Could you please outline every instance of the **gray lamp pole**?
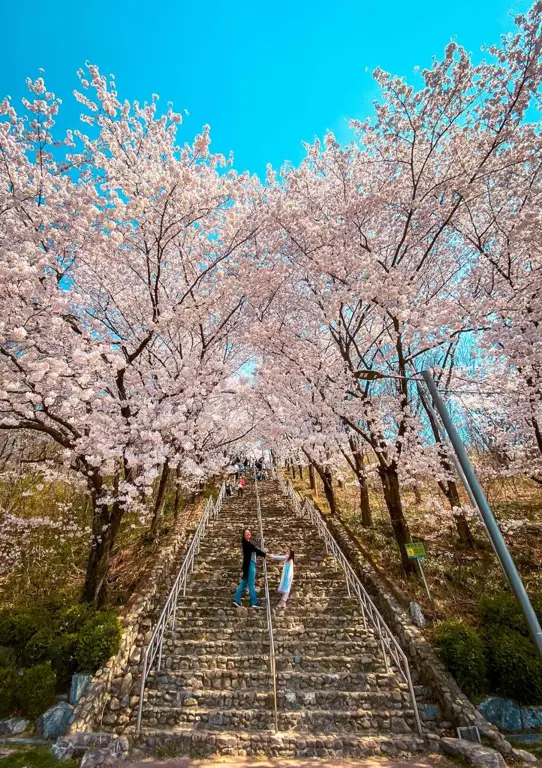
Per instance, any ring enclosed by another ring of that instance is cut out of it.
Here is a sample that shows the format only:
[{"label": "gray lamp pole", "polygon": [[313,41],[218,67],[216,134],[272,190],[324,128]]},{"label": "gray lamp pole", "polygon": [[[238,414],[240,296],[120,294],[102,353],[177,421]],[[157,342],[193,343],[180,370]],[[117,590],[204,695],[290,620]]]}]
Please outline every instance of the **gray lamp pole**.
[{"label": "gray lamp pole", "polygon": [[460,465],[485,523],[487,531],[497,556],[507,577],[512,590],[521,608],[538,651],[542,657],[542,629],[525,589],[523,583],[514,563],[495,518],[471,464],[464,446],[447,410],[446,406],[439,393],[432,375],[429,371],[422,371],[422,375],[453,446]]}]

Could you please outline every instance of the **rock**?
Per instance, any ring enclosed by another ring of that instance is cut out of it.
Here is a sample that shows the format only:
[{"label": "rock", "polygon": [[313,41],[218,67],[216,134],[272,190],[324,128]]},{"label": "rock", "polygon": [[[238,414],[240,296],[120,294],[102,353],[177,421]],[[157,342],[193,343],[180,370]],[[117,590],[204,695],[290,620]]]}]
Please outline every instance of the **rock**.
[{"label": "rock", "polygon": [[435,721],[441,719],[441,712],[440,707],[436,704],[425,704],[423,710],[423,719],[426,721]]},{"label": "rock", "polygon": [[423,628],[426,626],[426,622],[421,605],[416,602],[410,602],[409,607],[410,614],[413,622],[418,628]]},{"label": "rock", "polygon": [[120,698],[122,698],[130,692],[132,684],[133,678],[132,673],[128,672],[123,679],[120,688]]},{"label": "rock", "polygon": [[73,722],[74,716],[74,710],[72,706],[65,702],[59,702],[44,713],[38,719],[36,725],[39,735],[47,739],[56,739],[65,734],[69,726]]},{"label": "rock", "polygon": [[396,734],[405,733],[409,733],[412,731],[408,725],[405,720],[401,717],[391,716],[391,729],[392,733]]},{"label": "rock", "polygon": [[96,766],[113,763],[115,760],[114,756],[107,748],[97,748],[95,749],[90,749],[86,751],[81,761],[80,768],[96,768]]},{"label": "rock", "polygon": [[497,726],[500,730],[507,731],[518,731],[522,729],[522,720],[520,707],[513,700],[496,697],[488,697],[481,702],[477,707],[480,712],[488,721]]},{"label": "rock", "polygon": [[531,707],[521,707],[522,727],[525,730],[538,730],[542,729],[542,706],[535,706]]},{"label": "rock", "polygon": [[18,718],[14,717],[9,719],[0,720],[0,736],[13,736],[24,732],[30,725],[29,721],[23,718]]},{"label": "rock", "polygon": [[515,758],[523,762],[528,763],[538,763],[538,760],[536,756],[532,754],[525,750],[519,749],[513,749],[513,754]]},{"label": "rock", "polygon": [[75,748],[72,742],[65,739],[60,739],[52,746],[51,751],[55,758],[56,758],[61,762],[70,761],[75,755]]},{"label": "rock", "polygon": [[446,737],[440,740],[440,745],[443,751],[446,753],[466,759],[469,764],[478,768],[507,768],[502,755],[495,750],[466,740]]},{"label": "rock", "polygon": [[76,705],[85,692],[92,679],[90,674],[81,673],[73,675],[69,695],[69,704]]},{"label": "rock", "polygon": [[117,739],[113,740],[109,745],[108,749],[112,752],[116,754],[124,754],[128,753],[129,749],[129,741],[126,736],[122,736]]},{"label": "rock", "polygon": [[109,709],[112,711],[116,711],[120,709],[120,703],[118,699],[114,697],[110,699],[109,705]]}]

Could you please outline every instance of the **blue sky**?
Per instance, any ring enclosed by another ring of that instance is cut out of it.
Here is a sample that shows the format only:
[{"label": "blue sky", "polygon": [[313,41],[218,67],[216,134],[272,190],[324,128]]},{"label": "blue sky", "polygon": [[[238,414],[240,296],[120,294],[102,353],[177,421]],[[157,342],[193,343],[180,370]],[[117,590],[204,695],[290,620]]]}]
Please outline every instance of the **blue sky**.
[{"label": "blue sky", "polygon": [[3,9],[3,32],[0,50],[0,93],[17,100],[25,93],[25,77],[37,77],[42,66],[48,87],[65,100],[58,125],[75,128],[81,110],[70,95],[77,84],[76,71],[87,60],[98,65],[104,74],[115,73],[120,97],[143,101],[158,93],[164,106],[172,100],[176,109],[190,111],[183,132],[188,140],[206,123],[211,124],[212,149],[223,153],[234,152],[236,167],[263,175],[267,161],[278,167],[285,159],[297,163],[303,156],[301,141],[310,141],[331,128],[341,141],[348,139],[347,118],[368,116],[377,93],[370,73],[377,65],[394,73],[411,76],[414,66],[427,67],[452,37],[478,56],[481,45],[495,42],[513,26],[508,11],[523,12],[530,6],[529,0],[389,0],[385,2],[345,0],[324,3],[319,0],[251,0],[209,0],[205,3],[98,0],[86,4],[54,0],[42,5],[10,1]]}]

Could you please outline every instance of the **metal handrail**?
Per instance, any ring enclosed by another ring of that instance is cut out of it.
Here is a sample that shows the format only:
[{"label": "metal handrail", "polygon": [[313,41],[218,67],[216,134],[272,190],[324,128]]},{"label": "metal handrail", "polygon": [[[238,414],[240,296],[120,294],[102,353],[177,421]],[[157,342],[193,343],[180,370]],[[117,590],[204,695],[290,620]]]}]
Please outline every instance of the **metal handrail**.
[{"label": "metal handrail", "polygon": [[[266,604],[267,628],[268,627],[270,655],[269,653],[270,667],[270,673],[272,680],[274,704],[274,711],[275,731],[278,732],[278,714],[277,693],[276,670],[276,664],[272,618],[266,558],[263,558],[264,587]],[[254,478],[257,508],[258,524],[259,522],[261,549],[265,550],[265,544],[261,511],[261,505],[256,476],[256,472],[254,472]]]},{"label": "metal handrail", "polygon": [[208,523],[212,518],[216,518],[221,508],[225,492],[225,483],[222,483],[216,502],[210,496],[208,499],[187,553],[152,634],[144,653],[143,664],[137,720],[136,733],[140,732],[143,708],[144,692],[147,679],[158,654],[157,670],[161,670],[162,655],[164,635],[171,621],[173,631],[175,628],[177,604],[180,591],[186,594],[186,585],[189,575],[193,572],[195,557],[199,553],[200,543]]},{"label": "metal handrail", "polygon": [[310,499],[305,498],[303,503],[289,480],[285,483],[281,473],[277,472],[278,481],[283,493],[289,497],[296,512],[301,516],[306,515],[316,527],[318,532],[324,540],[327,552],[332,554],[344,571],[347,587],[348,595],[357,597],[361,608],[364,626],[367,630],[367,618],[372,625],[379,639],[384,660],[386,672],[390,672],[390,662],[399,672],[408,686],[419,736],[423,734],[409,666],[408,659],[345,556],[337,542],[330,532],[321,514],[316,508]]}]

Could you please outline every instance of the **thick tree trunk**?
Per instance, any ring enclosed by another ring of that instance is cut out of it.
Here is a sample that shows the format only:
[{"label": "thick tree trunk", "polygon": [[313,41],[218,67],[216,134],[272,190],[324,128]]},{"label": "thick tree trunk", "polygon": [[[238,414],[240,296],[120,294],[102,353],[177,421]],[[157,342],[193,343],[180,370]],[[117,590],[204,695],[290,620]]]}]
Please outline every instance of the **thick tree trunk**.
[{"label": "thick tree trunk", "polygon": [[93,512],[92,539],[88,560],[81,601],[93,604],[99,607],[103,606],[107,597],[107,580],[111,553],[120,525],[123,515],[123,511],[116,503],[110,507],[106,504],[93,503]]},{"label": "thick tree trunk", "polygon": [[[441,481],[438,484],[443,493],[446,497],[454,514],[454,518],[458,534],[461,540],[469,547],[475,549],[474,537],[471,531],[466,518],[461,511],[458,515],[456,510],[461,510],[461,505],[457,485],[455,480]],[[442,443],[439,426],[434,417],[432,412],[423,399],[422,400],[432,428],[435,440],[439,445],[439,455],[440,463],[447,475],[453,476],[452,467]]]},{"label": "thick tree trunk", "polygon": [[360,474],[357,474],[357,478],[359,486],[360,500],[361,526],[370,528],[373,525],[371,509],[370,505],[368,483],[364,473]]},{"label": "thick tree trunk", "polygon": [[329,470],[325,470],[322,477],[326,499],[328,503],[330,509],[330,513],[335,517],[337,511],[331,473]]},{"label": "thick tree trunk", "polygon": [[[453,514],[456,527],[460,540],[468,547],[474,549],[475,547],[474,537],[471,531],[467,520],[463,512],[458,513],[457,510],[461,510],[461,503],[456,482],[452,480],[444,482],[439,482],[439,486],[448,501]],[[444,468],[450,472],[451,468],[445,459],[441,459]]]},{"label": "thick tree trunk", "polygon": [[314,472],[314,467],[312,463],[309,463],[308,472],[309,470],[309,476],[310,486],[311,490],[315,491],[316,489],[316,480]]},{"label": "thick tree trunk", "polygon": [[160,531],[162,524],[165,501],[165,493],[169,476],[169,463],[167,458],[162,468],[162,471],[156,496],[153,507],[153,517],[151,523],[150,529],[147,536],[147,540],[151,542],[155,541]]},{"label": "thick tree trunk", "polygon": [[174,520],[177,522],[181,506],[180,472],[180,466],[177,466],[175,476],[175,488],[174,511]]},{"label": "thick tree trunk", "polygon": [[298,467],[299,477],[302,481],[303,477],[303,469],[302,465],[298,464]]},{"label": "thick tree trunk", "polygon": [[358,445],[354,437],[350,434],[349,439],[349,443],[353,459],[353,466],[351,465],[354,470],[359,485],[360,501],[360,511],[361,525],[365,527],[372,527],[373,523],[369,497],[369,490],[363,460],[363,454]]},{"label": "thick tree trunk", "polygon": [[398,544],[403,568],[406,575],[417,574],[414,561],[409,560],[405,546],[411,539],[410,533],[403,512],[400,490],[399,479],[396,465],[393,463],[387,466],[381,465],[378,471],[382,484],[384,497],[391,521],[396,540]]}]

